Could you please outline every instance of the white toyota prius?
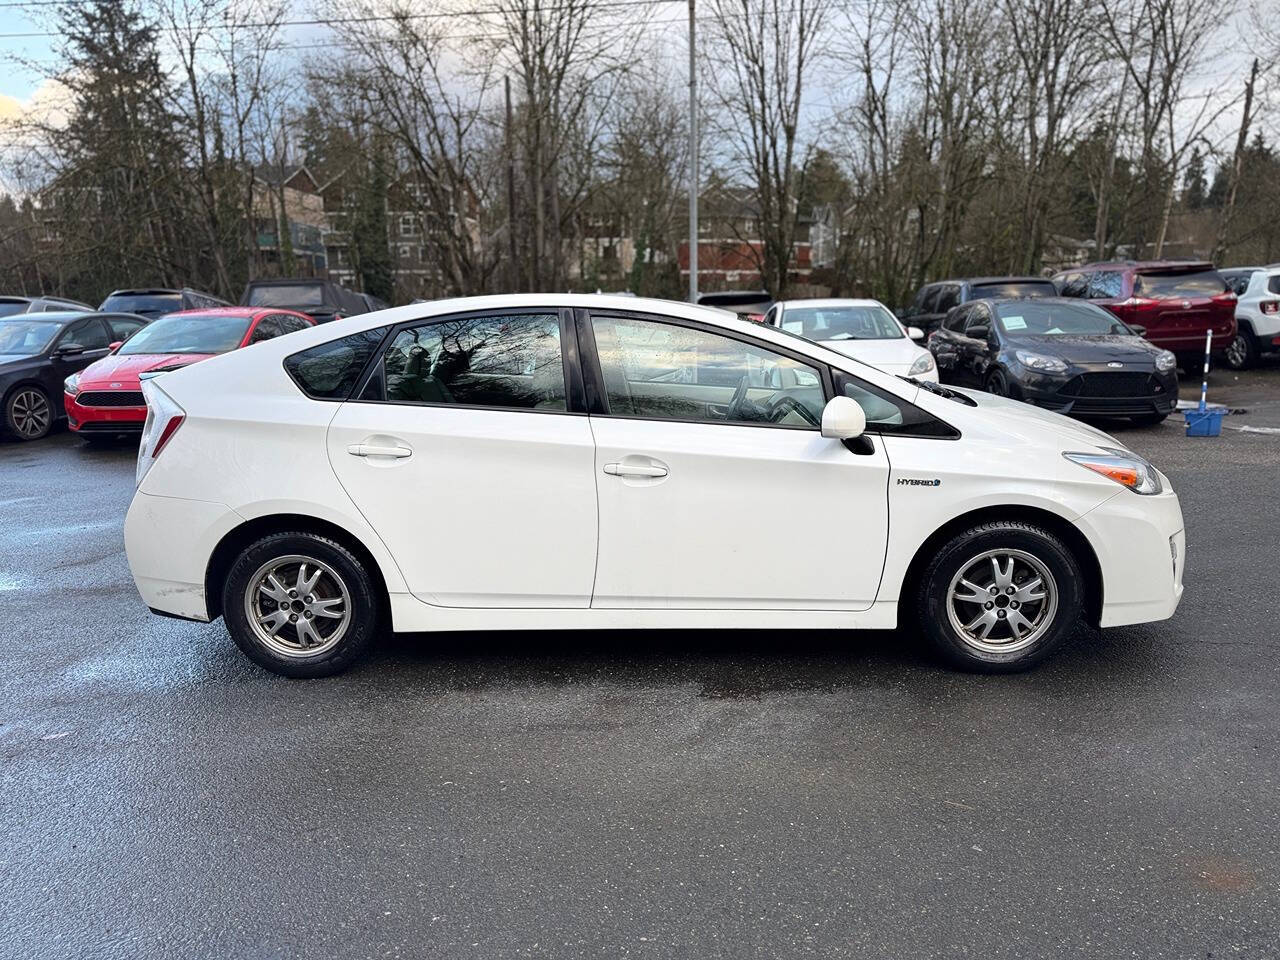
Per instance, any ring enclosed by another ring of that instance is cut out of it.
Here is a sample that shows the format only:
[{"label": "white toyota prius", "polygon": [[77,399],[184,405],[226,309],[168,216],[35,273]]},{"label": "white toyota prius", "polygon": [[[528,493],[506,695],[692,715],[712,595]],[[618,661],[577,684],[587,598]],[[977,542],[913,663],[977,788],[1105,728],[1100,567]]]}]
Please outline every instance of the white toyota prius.
[{"label": "white toyota prius", "polygon": [[222,616],[235,643],[254,661],[283,675],[330,675],[354,662],[383,628],[406,631],[602,628],[917,628],[956,666],[985,671],[1020,670],[1042,659],[1082,621],[1103,627],[1168,619],[1181,600],[1184,536],[1180,505],[1165,476],[1104,432],[1018,402],[889,375],[817,343],[690,304],[609,296],[511,295],[434,302],[360,315],[261,343],[144,382],[149,409],[125,533],[130,568],[144,600],[154,612],[203,622]]}]

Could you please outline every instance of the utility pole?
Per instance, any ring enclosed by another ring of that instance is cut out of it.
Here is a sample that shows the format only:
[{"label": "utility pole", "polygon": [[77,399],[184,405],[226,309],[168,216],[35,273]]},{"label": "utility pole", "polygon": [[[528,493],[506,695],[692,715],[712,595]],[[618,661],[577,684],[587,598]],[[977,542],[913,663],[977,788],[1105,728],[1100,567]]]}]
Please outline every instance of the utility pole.
[{"label": "utility pole", "polygon": [[504,135],[506,158],[506,185],[508,208],[508,229],[511,287],[511,292],[520,292],[520,279],[521,273],[518,261],[517,244],[515,232],[515,206],[516,198],[514,184],[514,154],[512,140],[512,111],[510,78],[508,74],[504,77],[505,99],[505,120]]},{"label": "utility pole", "polygon": [[698,107],[696,87],[696,32],[695,0],[688,0],[689,26],[689,238],[689,301],[696,304],[698,297]]}]

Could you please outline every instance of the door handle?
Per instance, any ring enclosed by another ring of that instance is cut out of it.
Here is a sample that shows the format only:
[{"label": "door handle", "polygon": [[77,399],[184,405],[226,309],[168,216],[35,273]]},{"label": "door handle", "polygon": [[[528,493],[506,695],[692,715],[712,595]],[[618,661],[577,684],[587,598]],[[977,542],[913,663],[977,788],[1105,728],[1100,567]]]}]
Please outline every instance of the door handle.
[{"label": "door handle", "polygon": [[359,457],[371,457],[406,458],[412,456],[412,450],[408,446],[398,445],[354,444],[348,446],[347,451],[351,455]]},{"label": "door handle", "polygon": [[659,465],[616,463],[606,463],[603,468],[604,473],[611,476],[628,477],[659,478],[667,476],[669,472],[667,467]]}]

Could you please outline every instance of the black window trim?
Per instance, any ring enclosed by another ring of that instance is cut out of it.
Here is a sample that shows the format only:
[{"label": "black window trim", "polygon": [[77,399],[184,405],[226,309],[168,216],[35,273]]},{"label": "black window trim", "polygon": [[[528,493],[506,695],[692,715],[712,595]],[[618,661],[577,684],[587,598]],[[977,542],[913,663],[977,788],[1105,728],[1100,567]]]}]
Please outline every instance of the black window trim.
[{"label": "black window trim", "polygon": [[960,430],[947,421],[933,413],[899,396],[868,382],[845,370],[835,368],[831,370],[833,383],[843,378],[854,381],[856,385],[881,398],[919,412],[944,428],[950,433],[938,434],[921,432],[913,428],[896,429],[891,425],[886,426],[868,423],[863,435],[874,434],[884,437],[900,437],[918,439],[954,441],[961,439],[962,435]]},{"label": "black window trim", "polygon": [[602,371],[591,321],[593,317],[610,317],[660,323],[688,328],[734,340],[784,356],[813,369],[818,373],[823,390],[824,404],[834,396],[830,367],[822,361],[773,342],[756,338],[744,333],[700,321],[670,315],[612,308],[596,309],[579,309],[578,326],[586,330],[581,337],[584,375],[589,384],[588,396],[592,401],[592,414],[613,419],[674,423],[687,423],[723,427],[763,428],[810,432],[820,431],[820,426],[777,424],[740,421],[721,421],[698,418],[661,417],[628,414],[616,414],[609,411]]},{"label": "black window trim", "polygon": [[[578,343],[571,309],[557,306],[534,307],[524,306],[512,308],[495,308],[465,311],[414,319],[390,325],[356,380],[353,388],[346,398],[311,398],[352,403],[525,413],[544,415],[587,416],[582,398]],[[383,383],[383,399],[366,398],[362,396],[371,379],[381,377],[382,361],[386,351],[400,332],[406,329],[474,318],[529,315],[540,316],[553,314],[558,316],[562,365],[565,380],[566,410],[481,404],[443,403],[423,401],[387,400]]]}]

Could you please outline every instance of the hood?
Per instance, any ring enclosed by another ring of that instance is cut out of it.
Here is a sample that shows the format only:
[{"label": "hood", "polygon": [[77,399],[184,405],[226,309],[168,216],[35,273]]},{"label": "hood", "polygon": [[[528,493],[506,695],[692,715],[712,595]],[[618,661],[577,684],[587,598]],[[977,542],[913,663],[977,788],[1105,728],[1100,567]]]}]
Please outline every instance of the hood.
[{"label": "hood", "polygon": [[141,373],[158,369],[183,367],[208,358],[211,354],[138,354],[134,355],[112,355],[97,361],[86,368],[80,375],[80,389],[115,381],[137,389]]},{"label": "hood", "polygon": [[0,368],[25,362],[37,361],[41,358],[38,355],[34,356],[11,354],[0,354]]},{"label": "hood", "polygon": [[949,386],[948,389],[972,398],[977,405],[976,411],[990,416],[990,422],[996,429],[1020,433],[1029,439],[1044,442],[1051,446],[1060,445],[1062,450],[1092,446],[1128,449],[1125,445],[1103,431],[1075,419],[1022,402],[971,389]]},{"label": "hood", "polygon": [[891,339],[861,340],[850,339],[819,341],[824,347],[890,373],[905,373],[916,359],[927,351],[907,337]]},{"label": "hood", "polygon": [[1103,335],[1073,336],[1019,336],[1007,338],[1009,346],[1059,357],[1071,363],[1085,365],[1098,363],[1117,362],[1144,365],[1153,364],[1157,356],[1164,351],[1143,338],[1132,335]]}]

